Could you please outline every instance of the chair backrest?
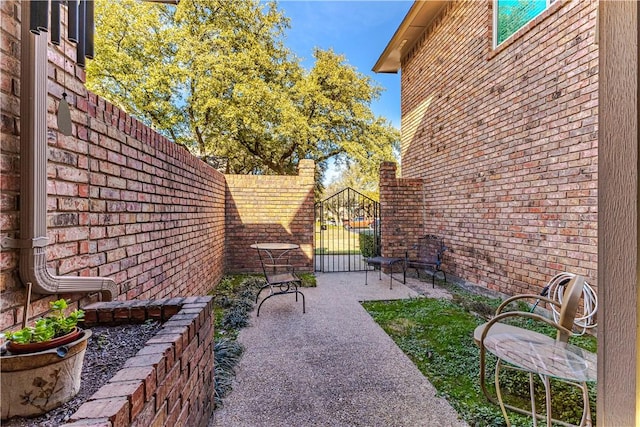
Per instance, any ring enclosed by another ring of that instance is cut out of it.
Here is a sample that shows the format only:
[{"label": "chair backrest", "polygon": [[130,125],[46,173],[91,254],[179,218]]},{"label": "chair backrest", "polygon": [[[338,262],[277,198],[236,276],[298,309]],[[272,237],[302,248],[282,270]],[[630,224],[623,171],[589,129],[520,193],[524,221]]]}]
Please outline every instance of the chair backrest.
[{"label": "chair backrest", "polygon": [[[559,318],[557,322],[559,325],[569,330],[573,330],[574,323],[585,283],[585,278],[582,276],[574,275],[564,287],[564,291],[561,305]],[[564,332],[558,330],[557,340],[563,342],[567,342],[570,336],[570,335]]]},{"label": "chair backrest", "polygon": [[[257,253],[258,251],[258,255],[263,272],[266,278],[268,277],[268,273],[265,264],[265,260],[264,260],[262,255],[262,251],[260,248],[256,247]],[[256,246],[258,245],[257,241],[256,243]]]},{"label": "chair backrest", "polygon": [[442,262],[442,258],[443,254],[446,249],[443,241],[440,237],[433,235],[426,235],[418,239],[417,250],[417,259],[438,265]]}]

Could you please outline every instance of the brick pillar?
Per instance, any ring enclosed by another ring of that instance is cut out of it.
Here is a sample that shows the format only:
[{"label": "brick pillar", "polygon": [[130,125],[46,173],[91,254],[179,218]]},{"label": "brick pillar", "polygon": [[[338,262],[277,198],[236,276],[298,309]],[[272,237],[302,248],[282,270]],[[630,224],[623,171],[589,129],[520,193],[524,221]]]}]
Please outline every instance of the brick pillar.
[{"label": "brick pillar", "polygon": [[303,159],[299,161],[298,169],[298,173],[300,177],[311,178],[309,179],[314,180],[315,172],[315,164],[314,160],[310,159]]},{"label": "brick pillar", "polygon": [[406,251],[411,249],[417,238],[425,233],[423,193],[423,179],[396,178],[396,164],[392,162],[382,162],[380,169],[380,200],[381,224],[381,255],[391,257],[404,256]]}]

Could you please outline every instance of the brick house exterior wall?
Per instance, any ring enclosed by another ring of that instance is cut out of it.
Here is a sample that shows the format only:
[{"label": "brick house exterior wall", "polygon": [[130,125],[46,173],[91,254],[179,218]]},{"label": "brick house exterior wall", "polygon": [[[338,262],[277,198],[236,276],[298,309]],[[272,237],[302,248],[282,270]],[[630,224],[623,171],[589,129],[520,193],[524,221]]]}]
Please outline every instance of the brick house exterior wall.
[{"label": "brick house exterior wall", "polygon": [[[383,236],[390,248],[407,244],[407,236],[415,236],[418,221],[420,234],[434,233],[443,236],[448,247],[445,269],[462,280],[509,294],[536,292],[556,273],[564,270],[584,275],[592,286],[597,285],[597,241],[598,47],[595,42],[597,1],[558,1],[495,50],[492,46],[492,1],[452,1],[402,59],[402,178],[394,179],[387,165],[381,173],[382,213],[403,209],[408,199],[421,214],[399,212],[397,229]],[[384,188],[385,184],[407,193],[395,201]]]},{"label": "brick house exterior wall", "polygon": [[[226,271],[252,270],[241,255],[226,261],[226,253],[247,253],[248,245],[263,237],[263,230],[233,222],[227,227],[227,211],[234,210],[242,221],[253,219],[244,215],[261,214],[260,222],[271,221],[279,225],[268,230],[271,240],[300,242],[305,252],[300,261],[311,265],[313,220],[313,161],[301,161],[301,175],[292,177],[227,177],[204,162],[103,99],[86,90],[84,70],[76,66],[72,57],[65,61],[60,50],[48,43],[48,129],[47,260],[49,269],[54,275],[110,277],[119,285],[117,300],[140,300],[205,295],[213,289]],[[3,237],[19,238],[20,195],[20,1],[0,1],[1,33],[0,121],[2,136],[0,155],[0,232]],[[25,288],[18,274],[18,250],[3,247],[0,256],[0,331],[15,328],[24,318]],[[99,295],[76,294],[33,295],[28,317],[42,316],[48,309],[50,302],[62,297],[71,300],[73,308],[95,302]],[[57,133],[56,110],[63,91],[65,82],[73,123],[72,136]],[[256,231],[256,236],[239,237],[238,231]],[[237,195],[243,191],[252,196],[240,203]],[[228,232],[235,247],[227,251]],[[276,204],[268,213],[259,209]],[[287,219],[278,223],[280,215]]]}]

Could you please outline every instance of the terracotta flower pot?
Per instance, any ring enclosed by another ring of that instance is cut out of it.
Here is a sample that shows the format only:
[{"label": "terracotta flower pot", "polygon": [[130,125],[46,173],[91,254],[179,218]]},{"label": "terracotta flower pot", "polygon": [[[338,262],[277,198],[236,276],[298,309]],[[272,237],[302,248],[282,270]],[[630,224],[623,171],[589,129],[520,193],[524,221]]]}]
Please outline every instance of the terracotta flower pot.
[{"label": "terracotta flower pot", "polygon": [[50,349],[56,348],[65,344],[75,341],[79,336],[82,330],[76,326],[72,331],[64,335],[47,341],[34,343],[17,343],[10,341],[7,344],[6,348],[13,354],[24,354],[44,351]]}]

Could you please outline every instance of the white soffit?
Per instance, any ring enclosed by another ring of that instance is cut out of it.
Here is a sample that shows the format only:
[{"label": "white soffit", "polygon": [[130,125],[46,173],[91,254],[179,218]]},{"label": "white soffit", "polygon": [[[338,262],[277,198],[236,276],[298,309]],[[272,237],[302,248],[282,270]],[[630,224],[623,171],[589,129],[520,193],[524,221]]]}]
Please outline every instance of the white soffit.
[{"label": "white soffit", "polygon": [[373,71],[377,73],[397,73],[401,67],[402,54],[413,47],[423,33],[430,27],[449,1],[445,0],[441,1],[431,0],[417,0],[414,3],[385,49],[374,66]]}]

